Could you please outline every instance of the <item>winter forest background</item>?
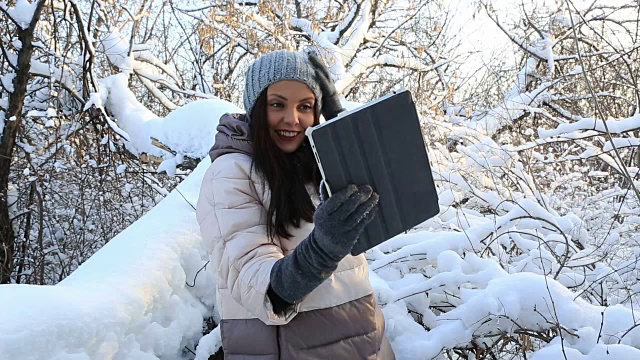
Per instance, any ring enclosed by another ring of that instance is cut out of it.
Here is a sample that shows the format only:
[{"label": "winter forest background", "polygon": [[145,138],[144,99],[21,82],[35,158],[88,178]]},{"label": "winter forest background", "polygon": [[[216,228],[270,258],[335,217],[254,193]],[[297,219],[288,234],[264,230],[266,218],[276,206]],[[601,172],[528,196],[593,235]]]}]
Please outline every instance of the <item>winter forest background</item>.
[{"label": "winter forest background", "polygon": [[368,252],[373,287],[387,319],[387,333],[399,359],[640,359],[640,283],[640,3],[635,0],[545,0],[516,2],[493,0],[263,0],[0,0],[0,285],[0,359],[207,359],[220,345],[208,249],[200,238],[194,208],[218,117],[241,103],[244,68],[261,54],[276,49],[316,49],[330,66],[338,89],[350,108],[402,87],[411,91],[421,113],[423,132],[437,183],[441,210],[440,215]]}]

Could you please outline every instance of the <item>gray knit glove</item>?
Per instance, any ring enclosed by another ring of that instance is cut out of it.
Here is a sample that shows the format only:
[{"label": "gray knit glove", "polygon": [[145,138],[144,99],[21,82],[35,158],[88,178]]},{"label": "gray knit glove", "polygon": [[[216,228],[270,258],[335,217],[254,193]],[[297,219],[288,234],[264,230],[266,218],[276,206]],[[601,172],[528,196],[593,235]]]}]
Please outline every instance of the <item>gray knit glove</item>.
[{"label": "gray knit glove", "polygon": [[322,93],[322,105],[321,112],[325,119],[328,120],[336,117],[341,112],[345,110],[342,106],[334,84],[330,76],[329,70],[319,57],[314,53],[310,53],[308,57],[311,64],[315,71],[315,76]]},{"label": "gray knit glove", "polygon": [[336,193],[327,200],[319,205],[314,216],[314,228],[308,237],[300,243],[292,253],[277,261],[271,270],[269,295],[276,312],[281,312],[288,305],[297,304],[335,271],[339,262],[349,253],[366,225],[374,218],[379,197],[369,185],[360,186],[350,185],[345,189]]}]

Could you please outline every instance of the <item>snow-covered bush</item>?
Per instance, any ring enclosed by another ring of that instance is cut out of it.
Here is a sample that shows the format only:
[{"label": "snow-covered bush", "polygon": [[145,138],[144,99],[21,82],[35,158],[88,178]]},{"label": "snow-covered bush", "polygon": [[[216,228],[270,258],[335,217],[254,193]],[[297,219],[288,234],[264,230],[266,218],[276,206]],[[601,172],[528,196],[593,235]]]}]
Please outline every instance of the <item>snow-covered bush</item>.
[{"label": "snow-covered bush", "polygon": [[[612,28],[597,22],[614,17],[616,25],[622,22],[615,9],[594,6],[573,14],[575,23],[557,11],[546,17],[538,11],[528,13],[528,32],[500,25],[522,52],[522,69],[515,77],[511,90],[493,107],[472,111],[468,117],[457,107],[448,105],[443,117],[425,111],[423,126],[439,191],[441,213],[408,235],[398,236],[368,254],[372,270],[377,274],[374,285],[386,312],[393,345],[401,358],[550,358],[634,358],[638,356],[637,323],[634,314],[638,303],[640,204],[636,139],[640,126],[637,79],[638,50],[621,35],[616,40],[629,46],[618,48],[605,39],[613,39]],[[581,51],[575,50],[574,26],[584,36],[580,38]],[[495,15],[487,5],[489,16]]]}]

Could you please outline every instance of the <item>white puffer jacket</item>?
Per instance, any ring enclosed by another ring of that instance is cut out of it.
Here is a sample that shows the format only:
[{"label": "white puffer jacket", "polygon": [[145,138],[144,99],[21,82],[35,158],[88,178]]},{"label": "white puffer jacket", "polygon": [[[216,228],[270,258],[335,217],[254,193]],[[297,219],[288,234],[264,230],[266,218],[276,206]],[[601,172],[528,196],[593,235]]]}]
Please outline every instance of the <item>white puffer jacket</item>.
[{"label": "white puffer jacket", "polygon": [[[271,241],[267,235],[267,210],[271,193],[257,173],[251,173],[251,157],[241,153],[229,153],[215,159],[204,178],[197,206],[197,217],[203,238],[211,253],[211,262],[217,274],[217,303],[222,319],[259,319],[267,325],[285,325],[300,312],[333,307],[372,294],[368,276],[368,266],[364,255],[348,256],[340,262],[336,271],[292,310],[281,316],[275,315],[266,292],[269,286],[271,269],[275,262],[293,250],[312,230],[313,224],[305,223],[299,228],[290,228],[293,238]],[[317,205],[317,197],[313,200]]]}]

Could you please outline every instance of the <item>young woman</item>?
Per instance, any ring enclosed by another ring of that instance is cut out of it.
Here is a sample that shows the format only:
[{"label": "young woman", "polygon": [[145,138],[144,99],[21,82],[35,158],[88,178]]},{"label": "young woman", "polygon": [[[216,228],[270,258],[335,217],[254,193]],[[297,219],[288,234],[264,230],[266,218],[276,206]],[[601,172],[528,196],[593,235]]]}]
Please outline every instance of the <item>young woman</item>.
[{"label": "young woman", "polygon": [[197,217],[203,238],[212,252],[211,262],[217,277],[217,300],[225,359],[395,359],[384,333],[384,319],[375,299],[369,282],[367,261],[363,255],[351,256],[350,251],[364,227],[374,216],[379,196],[367,185],[359,186],[352,185],[328,198],[318,193],[321,176],[305,135],[305,129],[318,124],[320,113],[329,119],[342,110],[327,69],[315,55],[306,56],[297,52],[278,51],[264,55],[251,65],[246,74],[244,104],[247,114],[226,114],[220,120],[214,146],[210,153],[212,163],[204,178],[197,207]]}]

